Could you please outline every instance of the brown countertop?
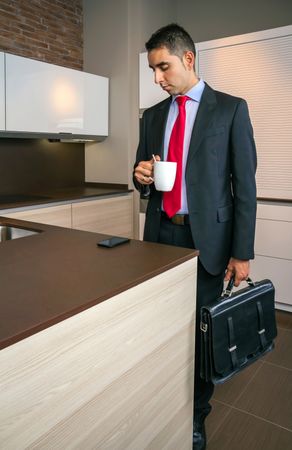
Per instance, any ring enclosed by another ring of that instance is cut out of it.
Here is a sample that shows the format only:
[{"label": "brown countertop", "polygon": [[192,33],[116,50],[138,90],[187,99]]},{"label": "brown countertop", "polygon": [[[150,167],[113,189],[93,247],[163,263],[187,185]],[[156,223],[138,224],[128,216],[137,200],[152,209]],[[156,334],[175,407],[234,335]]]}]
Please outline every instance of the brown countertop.
[{"label": "brown countertop", "polygon": [[99,183],[90,183],[88,182],[81,185],[54,189],[53,188],[47,189],[43,189],[37,192],[29,192],[18,194],[0,194],[0,210],[4,210],[12,208],[18,208],[28,206],[58,202],[62,201],[79,200],[95,197],[120,195],[134,191],[126,185],[121,184]]},{"label": "brown countertop", "polygon": [[0,243],[0,296],[1,300],[0,329],[0,349],[8,346],[103,301],[198,255],[198,251],[132,240],[128,243],[111,249],[97,247],[95,243],[107,236],[99,234],[4,218],[0,218],[0,224],[10,224],[40,230],[39,234]]},{"label": "brown countertop", "polygon": [[292,199],[290,198],[280,198],[272,197],[274,198],[268,197],[264,197],[260,196],[256,198],[259,201],[270,202],[271,204],[275,203],[292,204]]}]

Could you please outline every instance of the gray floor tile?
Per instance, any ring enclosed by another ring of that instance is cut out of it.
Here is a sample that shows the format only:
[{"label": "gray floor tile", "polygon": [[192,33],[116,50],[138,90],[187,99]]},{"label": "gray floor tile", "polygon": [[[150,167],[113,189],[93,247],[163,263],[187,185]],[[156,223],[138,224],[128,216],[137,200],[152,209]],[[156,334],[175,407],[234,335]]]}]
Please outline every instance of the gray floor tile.
[{"label": "gray floor tile", "polygon": [[292,331],[286,329],[278,328],[278,335],[275,341],[275,348],[265,356],[265,360],[274,364],[288,368],[292,370]]},{"label": "gray floor tile", "polygon": [[208,440],[208,450],[292,450],[292,313],[277,311],[276,314],[278,330],[278,337],[275,343],[275,349],[266,356],[224,384],[216,386],[212,402],[213,409],[206,421],[206,428]]},{"label": "gray floor tile", "polygon": [[276,366],[270,364],[264,363],[249,384],[239,399],[235,402],[235,406],[247,412],[263,418],[283,427],[290,429],[292,432],[292,371],[287,369]]},{"label": "gray floor tile", "polygon": [[208,416],[205,423],[206,427],[206,431],[208,439],[210,439],[217,430],[222,424],[228,413],[230,413],[231,409],[230,407],[216,401],[217,400],[212,400],[211,403],[212,407],[212,411],[211,412]]},{"label": "gray floor tile", "polygon": [[226,417],[222,425],[215,433],[208,442],[207,450],[291,450],[292,446],[292,432],[286,430],[275,425],[253,416],[234,409]]},{"label": "gray floor tile", "polygon": [[276,319],[278,327],[279,327],[291,330],[292,332],[292,313],[290,312],[276,310]]},{"label": "gray floor tile", "polygon": [[221,385],[216,385],[213,398],[217,400],[221,401],[230,405],[233,405],[234,403],[245,389],[247,385],[262,365],[263,362],[260,360],[248,367],[241,372],[235,375],[233,378]]}]

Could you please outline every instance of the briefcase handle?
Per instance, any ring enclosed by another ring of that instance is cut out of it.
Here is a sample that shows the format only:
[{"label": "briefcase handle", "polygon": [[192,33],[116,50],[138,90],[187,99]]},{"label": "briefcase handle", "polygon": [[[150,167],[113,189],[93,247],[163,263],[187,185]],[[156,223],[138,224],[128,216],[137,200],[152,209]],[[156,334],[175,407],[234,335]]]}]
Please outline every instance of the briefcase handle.
[{"label": "briefcase handle", "polygon": [[[234,286],[235,278],[236,277],[232,276],[228,283],[228,284],[222,294],[222,297],[228,297],[232,295],[232,291]],[[247,282],[249,286],[255,286],[255,283],[248,277],[245,281]]]}]

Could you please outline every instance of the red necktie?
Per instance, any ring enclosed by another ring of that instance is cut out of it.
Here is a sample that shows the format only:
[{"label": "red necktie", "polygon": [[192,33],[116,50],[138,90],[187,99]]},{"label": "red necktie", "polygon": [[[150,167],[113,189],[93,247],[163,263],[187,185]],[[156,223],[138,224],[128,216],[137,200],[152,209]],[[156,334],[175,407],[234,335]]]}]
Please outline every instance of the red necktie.
[{"label": "red necktie", "polygon": [[172,191],[164,192],[163,197],[163,207],[168,216],[170,217],[174,216],[181,207],[181,199],[182,177],[182,163],[186,116],[185,104],[189,97],[185,96],[180,96],[176,98],[179,110],[179,111],[171,133],[169,144],[167,160],[177,162],[176,179]]}]

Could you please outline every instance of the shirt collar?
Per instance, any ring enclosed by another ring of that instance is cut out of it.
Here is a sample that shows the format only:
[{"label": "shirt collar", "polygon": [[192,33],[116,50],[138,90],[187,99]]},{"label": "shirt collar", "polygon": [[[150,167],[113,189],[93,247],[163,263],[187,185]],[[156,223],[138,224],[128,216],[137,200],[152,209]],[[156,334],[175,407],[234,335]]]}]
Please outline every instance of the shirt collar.
[{"label": "shirt collar", "polygon": [[[201,99],[202,94],[205,86],[205,83],[201,78],[198,83],[194,86],[185,94],[193,100],[199,103]],[[174,102],[176,98],[179,95],[174,95],[176,96],[172,96],[172,102]]]}]

